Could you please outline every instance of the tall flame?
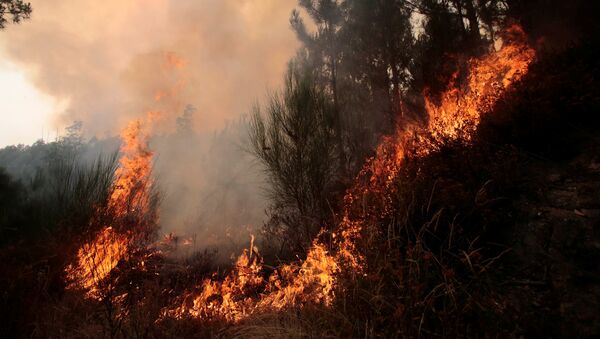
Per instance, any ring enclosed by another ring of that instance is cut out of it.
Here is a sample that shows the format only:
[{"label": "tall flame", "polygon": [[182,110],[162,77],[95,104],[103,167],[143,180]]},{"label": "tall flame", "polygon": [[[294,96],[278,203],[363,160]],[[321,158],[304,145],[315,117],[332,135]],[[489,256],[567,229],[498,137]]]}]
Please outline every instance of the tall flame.
[{"label": "tall flame", "polygon": [[149,112],[146,119],[138,119],[131,122],[123,130],[121,134],[122,145],[120,150],[122,155],[119,161],[120,165],[115,174],[116,178],[113,191],[110,197],[109,207],[114,209],[119,215],[123,215],[129,212],[127,208],[147,209],[149,206],[150,190],[152,183],[151,176],[153,153],[150,149],[148,143],[150,135],[150,125],[160,114],[155,112]]},{"label": "tall flame", "polygon": [[[151,192],[153,183],[151,175],[153,157],[153,153],[149,146],[149,141],[153,126],[161,114],[152,110],[144,118],[133,120],[120,133],[121,142],[119,166],[115,174],[116,179],[108,203],[108,209],[113,219],[113,225],[107,226],[96,235],[94,239],[82,246],[78,251],[76,263],[66,268],[67,279],[71,282],[71,287],[84,288],[89,296],[99,298],[98,286],[122,260],[126,259],[127,255],[137,236],[143,236],[147,231],[147,223],[136,225],[126,218],[132,214],[147,218],[156,218],[151,202],[152,196]],[[157,90],[155,97],[155,104],[167,105],[172,111],[177,111],[180,105],[177,95],[184,84],[184,80],[178,79],[179,73],[175,72],[183,69],[186,65],[186,61],[173,53],[166,53],[164,56],[163,71],[166,77],[174,73],[176,80],[169,88]]]},{"label": "tall flame", "polygon": [[[122,141],[121,150],[120,166],[115,173],[116,179],[113,185],[113,190],[109,198],[108,209],[114,216],[115,222],[135,211],[145,213],[150,207],[150,193],[152,182],[150,178],[153,154],[148,145],[149,131],[148,124],[157,117],[157,113],[149,113],[146,120],[139,119],[132,122],[122,131],[121,136]],[[131,230],[116,229],[112,226],[107,226],[99,232],[93,240],[85,244],[78,250],[77,261],[74,265],[69,265],[66,270],[68,280],[72,282],[71,286],[83,288],[87,291],[88,296],[98,298],[100,297],[98,286],[105,279],[121,260],[126,259],[131,240]]]},{"label": "tall flame", "polygon": [[[515,25],[506,29],[503,35],[503,46],[499,51],[490,53],[482,57],[469,60],[467,80],[463,84],[459,84],[457,71],[447,90],[442,93],[440,103],[436,104],[425,90],[424,96],[426,110],[429,118],[426,126],[410,124],[396,130],[394,135],[385,137],[377,148],[376,155],[367,161],[359,175],[355,185],[347,193],[344,199],[344,216],[339,228],[339,255],[356,268],[361,269],[362,258],[356,249],[355,240],[359,238],[364,224],[369,218],[379,218],[387,216],[393,209],[391,197],[394,191],[393,184],[409,151],[418,155],[425,155],[435,150],[440,143],[449,140],[461,140],[467,142],[471,140],[478,127],[482,114],[489,111],[510,85],[525,75],[530,64],[535,59],[535,52],[527,43],[526,35],[520,26]],[[370,204],[364,204],[365,198],[370,198]]]},{"label": "tall flame", "polygon": [[514,25],[504,31],[504,45],[500,51],[489,54],[483,58],[470,60],[468,77],[464,87],[456,84],[459,73],[455,73],[451,85],[442,95],[441,103],[437,105],[430,99],[429,95],[425,95],[426,108],[429,116],[429,122],[427,130],[432,137],[438,139],[448,139],[464,138],[469,140],[477,128],[482,113],[489,111],[505,90],[515,81],[521,78],[527,71],[528,66],[535,56],[535,51],[526,44],[525,35],[521,27]]}]

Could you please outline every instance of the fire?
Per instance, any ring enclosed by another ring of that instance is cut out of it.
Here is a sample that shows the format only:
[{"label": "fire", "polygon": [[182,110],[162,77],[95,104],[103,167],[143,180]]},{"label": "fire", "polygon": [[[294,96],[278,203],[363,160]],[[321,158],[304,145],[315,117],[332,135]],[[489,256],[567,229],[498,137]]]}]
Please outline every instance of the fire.
[{"label": "fire", "polygon": [[167,68],[182,69],[186,67],[187,65],[187,61],[176,54],[177,53],[171,52],[166,52],[164,56],[164,63],[163,67]]},{"label": "fire", "polygon": [[429,95],[425,92],[425,101],[429,119],[427,131],[433,139],[452,139],[463,138],[468,141],[476,130],[481,114],[489,110],[511,84],[527,72],[528,67],[535,55],[535,51],[525,43],[525,34],[519,26],[512,26],[505,31],[504,36],[505,46],[498,52],[488,54],[485,58],[469,60],[468,70],[470,70],[466,83],[463,87],[457,85],[458,72],[454,74],[454,78],[449,87],[442,95],[441,103],[437,105],[433,103]]},{"label": "fire", "polygon": [[221,282],[211,279],[205,279],[199,288],[200,292],[198,295],[190,294],[185,296],[183,304],[173,310],[169,310],[165,311],[165,315],[172,316],[178,318],[185,316],[207,318],[220,317],[229,320],[236,320],[247,314],[248,310],[251,306],[251,302],[247,295],[261,286],[265,282],[260,273],[262,269],[261,260],[257,249],[253,244],[254,237],[249,248],[245,250],[236,262],[235,269]]},{"label": "fire", "polygon": [[[468,62],[469,74],[465,85],[458,86],[458,73],[455,74],[455,80],[443,94],[438,106],[425,94],[426,107],[429,118],[427,126],[408,125],[397,129],[396,135],[385,137],[378,148],[375,156],[369,159],[359,174],[355,185],[349,189],[344,198],[343,218],[336,232],[332,234],[334,241],[334,252],[327,251],[327,246],[316,239],[303,262],[299,264],[294,263],[282,266],[265,282],[260,274],[262,268],[258,259],[250,260],[249,253],[253,253],[253,246],[240,257],[233,272],[222,283],[207,279],[201,285],[199,295],[188,294],[181,305],[172,310],[165,310],[164,315],[178,318],[186,316],[204,318],[218,316],[229,321],[238,321],[254,313],[310,303],[332,304],[335,296],[336,276],[344,266],[350,272],[361,274],[365,267],[365,261],[359,250],[358,242],[367,221],[387,217],[393,210],[391,195],[394,190],[393,185],[408,151],[423,155],[435,150],[436,141],[460,139],[469,142],[479,123],[481,114],[489,110],[507,88],[525,74],[536,53],[526,44],[524,32],[517,26],[509,28],[505,35],[505,46],[499,51]],[[257,287],[262,287],[262,293],[257,294]]]},{"label": "fire", "polygon": [[505,31],[503,38],[504,45],[499,51],[487,54],[484,57],[468,60],[468,77],[464,84],[459,85],[457,72],[445,92],[441,96],[440,104],[435,104],[426,91],[424,95],[429,120],[425,127],[412,124],[397,129],[395,135],[384,138],[378,148],[375,156],[367,161],[359,175],[355,186],[348,191],[344,199],[344,216],[339,228],[338,255],[360,272],[363,259],[356,247],[356,242],[361,236],[363,224],[371,218],[385,218],[393,209],[391,197],[394,192],[393,184],[409,151],[418,155],[425,155],[435,150],[438,144],[446,140],[461,140],[469,143],[476,131],[482,114],[488,112],[510,85],[521,78],[527,71],[529,64],[535,59],[535,51],[527,45],[525,33],[519,26],[512,26]]},{"label": "fire", "polygon": [[331,305],[334,298],[335,276],[339,271],[339,266],[336,259],[327,252],[325,245],[315,241],[306,258],[303,263],[299,266],[293,264],[282,266],[269,280],[267,290],[272,292],[263,295],[256,307],[259,310],[277,310],[294,305],[302,305],[308,303],[316,304],[321,303],[327,306]]},{"label": "fire", "polygon": [[[429,119],[426,125],[408,124],[398,128],[395,134],[384,138],[373,157],[367,161],[352,187],[346,192],[340,223],[332,235],[332,246],[320,241],[327,232],[323,229],[313,242],[305,260],[281,266],[267,279],[261,257],[253,241],[237,260],[234,269],[222,279],[215,276],[205,280],[177,300],[176,305],[163,308],[162,317],[217,318],[235,322],[257,313],[304,305],[308,303],[330,305],[334,302],[338,276],[341,272],[353,274],[364,274],[367,263],[360,250],[360,242],[365,226],[390,215],[394,210],[392,199],[395,181],[408,154],[425,155],[435,150],[439,141],[448,140],[471,141],[483,113],[489,110],[511,84],[523,77],[536,54],[526,43],[525,34],[516,26],[508,29],[504,36],[503,49],[480,58],[470,60],[467,64],[469,72],[464,81],[459,81],[459,72],[437,104],[425,91],[425,104]],[[109,205],[121,215],[149,208],[149,192],[152,182],[150,177],[152,154],[148,147],[148,121],[134,121],[122,133],[123,145],[121,163]],[[115,229],[108,227],[99,233],[95,241],[83,246],[79,252],[77,265],[67,271],[80,280],[79,286],[92,290],[122,260],[127,258],[127,248],[132,244],[114,237]],[[181,68],[184,64],[175,58],[166,61],[170,67]],[[90,258],[92,252],[101,259]]]},{"label": "fire", "polygon": [[[246,249],[238,259],[234,269],[222,282],[211,279],[204,280],[200,286],[198,294],[191,293],[186,295],[182,304],[174,309],[166,309],[163,315],[178,318],[186,317],[211,318],[215,317],[231,321],[238,321],[260,311],[277,310],[293,305],[301,305],[307,303],[322,303],[329,306],[333,301],[335,280],[334,276],[339,269],[335,259],[327,253],[325,246],[315,241],[304,262],[300,266],[294,263],[281,266],[266,282],[261,274],[263,269],[258,250],[253,244],[254,236],[251,242],[250,249]],[[264,292],[259,295],[260,290]]]},{"label": "fire", "polygon": [[125,260],[134,237],[132,228],[124,229],[124,223],[120,221],[133,212],[143,215],[149,214],[152,182],[151,177],[152,158],[153,154],[148,145],[148,141],[150,133],[148,125],[157,117],[157,113],[149,113],[145,120],[140,119],[132,122],[122,131],[121,136],[122,141],[121,150],[120,166],[115,173],[116,177],[108,203],[108,209],[114,216],[115,225],[106,227],[98,233],[93,240],[85,244],[78,250],[77,261],[74,265],[69,265],[66,270],[67,278],[71,283],[71,287],[85,288],[89,297],[101,298],[98,285],[105,279],[121,260]]},{"label": "fire", "polygon": [[76,282],[77,285],[87,290],[87,295],[96,298],[100,297],[98,289],[99,284],[117,265],[120,260],[126,258],[128,248],[127,237],[123,237],[116,233],[112,227],[107,227],[99,233],[94,241],[81,247],[78,252],[78,262],[76,266],[71,265],[67,267],[67,275],[70,280]]},{"label": "fire", "polygon": [[[121,142],[119,166],[115,174],[116,178],[107,204],[109,213],[113,219],[111,225],[107,226],[96,235],[95,239],[83,245],[78,251],[76,263],[67,267],[66,274],[71,286],[85,289],[89,296],[99,297],[97,293],[99,283],[108,276],[121,260],[125,260],[130,249],[139,238],[143,238],[150,232],[149,225],[154,224],[157,218],[152,202],[152,193],[153,181],[151,175],[152,169],[153,153],[149,146],[149,141],[152,131],[152,127],[161,116],[159,112],[151,111],[143,118],[131,121],[120,133]],[[185,61],[173,53],[165,53],[162,67],[166,71],[179,70],[185,67]],[[177,93],[182,85],[182,81],[176,81],[174,85],[170,88],[158,91],[155,97],[156,102],[168,97],[175,106]]]},{"label": "fire", "polygon": [[150,130],[149,126],[154,120],[158,118],[159,114],[154,112],[150,112],[145,120],[139,119],[130,122],[126,128],[122,131],[121,136],[122,143],[121,150],[122,155],[119,161],[120,165],[116,172],[116,180],[114,184],[114,188],[108,205],[115,210],[120,216],[128,213],[131,208],[147,210],[149,204],[150,190],[152,183],[151,176],[153,153],[150,149],[148,143],[150,135]]}]

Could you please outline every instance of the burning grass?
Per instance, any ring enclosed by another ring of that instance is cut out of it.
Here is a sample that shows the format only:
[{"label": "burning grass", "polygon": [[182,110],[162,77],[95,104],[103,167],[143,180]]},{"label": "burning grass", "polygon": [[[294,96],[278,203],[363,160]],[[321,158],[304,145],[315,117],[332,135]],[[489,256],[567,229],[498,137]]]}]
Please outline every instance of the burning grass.
[{"label": "burning grass", "polygon": [[[198,287],[178,298],[180,305],[163,307],[162,318],[183,318],[216,319],[236,323],[252,315],[312,304],[327,307],[336,302],[336,290],[347,288],[339,283],[339,276],[362,276],[368,270],[364,234],[378,234],[374,225],[393,216],[397,211],[394,198],[398,176],[403,170],[408,154],[423,156],[437,150],[441,141],[448,142],[457,141],[468,143],[476,129],[482,113],[489,109],[508,87],[525,73],[534,56],[534,51],[526,46],[523,32],[517,27],[511,27],[505,34],[504,46],[500,51],[481,58],[468,61],[468,75],[464,85],[455,83],[444,93],[439,105],[426,98],[426,105],[429,115],[428,126],[408,125],[399,128],[395,135],[385,138],[373,158],[368,161],[353,187],[346,193],[340,226],[331,234],[332,244],[323,243],[325,230],[315,239],[304,260],[279,267],[267,278],[263,271],[261,258],[253,244],[239,257],[231,272],[222,279],[208,278],[203,280]],[[152,154],[147,147],[148,135],[142,121],[135,121],[124,130],[121,165],[108,206],[119,219],[132,213],[151,214],[150,173]],[[80,248],[77,266],[67,269],[69,277],[94,297],[99,288],[121,261],[131,261],[127,248],[147,227],[117,219],[118,237],[110,226],[101,231],[94,240]],[[127,294],[113,295],[103,294],[100,301],[112,296],[118,304],[127,298]],[[469,252],[464,252],[465,259],[472,265],[471,255],[477,255],[477,249],[471,247]],[[424,251],[417,244],[415,248],[420,258]],[[127,311],[122,311],[115,319],[127,316]],[[402,254],[411,257],[412,250]],[[436,258],[425,253],[424,258]]]},{"label": "burning grass", "polygon": [[[224,271],[211,265],[209,256],[199,256],[196,262],[169,259],[165,248],[147,241],[149,235],[136,236],[136,232],[154,224],[150,173],[152,154],[148,149],[142,121],[125,133],[134,146],[126,143],[118,183],[108,205],[114,216],[103,220],[93,239],[82,245],[67,272],[77,286],[68,292],[50,315],[63,322],[62,328],[51,327],[52,321],[39,322],[40,332],[54,336],[173,336],[274,337],[423,336],[476,336],[482,333],[522,334],[514,306],[502,291],[503,281],[496,269],[511,252],[502,226],[512,224],[512,208],[507,202],[523,177],[518,165],[531,161],[530,156],[509,148],[493,148],[481,141],[489,126],[482,133],[478,126],[488,111],[503,107],[513,85],[521,81],[535,56],[517,27],[507,31],[503,50],[466,63],[469,71],[462,82],[457,74],[456,83],[440,96],[441,100],[426,99],[429,119],[426,125],[407,125],[383,140],[374,157],[368,161],[345,197],[339,225],[332,233],[321,231],[304,259],[275,267],[265,264],[253,241],[232,266]],[[87,323],[91,318],[95,326],[85,327],[74,323]],[[80,319],[75,315],[69,310],[80,310]]]}]

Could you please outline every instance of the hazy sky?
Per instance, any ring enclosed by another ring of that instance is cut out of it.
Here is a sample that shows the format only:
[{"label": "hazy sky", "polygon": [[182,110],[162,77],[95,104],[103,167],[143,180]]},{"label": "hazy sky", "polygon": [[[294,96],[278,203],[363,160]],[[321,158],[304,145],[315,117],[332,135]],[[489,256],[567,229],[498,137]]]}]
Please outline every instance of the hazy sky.
[{"label": "hazy sky", "polygon": [[[287,61],[293,56],[298,44],[289,26],[289,16],[296,4],[295,0],[32,0],[33,14],[31,19],[18,25],[10,25],[0,33],[0,146],[16,143],[31,143],[45,134],[54,138],[56,131],[75,120],[83,120],[86,132],[100,136],[115,134],[131,118],[144,115],[145,111],[154,109],[156,93],[177,87],[177,104],[159,108],[169,111],[163,127],[168,129],[174,126],[175,117],[181,114],[181,105],[192,104],[198,109],[195,124],[197,129],[209,129],[222,126],[224,121],[245,112],[270,89],[275,89],[281,82]],[[182,67],[175,70],[164,67],[165,60],[175,57]]]},{"label": "hazy sky", "polygon": [[0,147],[10,144],[27,143],[31,143],[36,140],[42,138],[55,137],[56,131],[50,129],[53,113],[60,110],[56,101],[53,97],[39,91],[26,76],[19,67],[5,61],[0,61]]}]

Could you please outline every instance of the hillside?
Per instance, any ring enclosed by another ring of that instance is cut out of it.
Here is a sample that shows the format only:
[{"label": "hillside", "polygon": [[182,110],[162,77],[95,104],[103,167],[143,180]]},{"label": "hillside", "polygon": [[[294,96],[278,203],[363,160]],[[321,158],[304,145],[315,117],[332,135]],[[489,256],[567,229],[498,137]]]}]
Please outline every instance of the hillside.
[{"label": "hillside", "polygon": [[[599,25],[581,10],[598,7],[582,0],[488,1],[466,0],[300,0],[288,19],[300,46],[284,74],[282,86],[222,129],[195,126],[195,74],[216,65],[153,49],[149,77],[114,80],[149,89],[136,94],[139,111],[130,117],[110,112],[120,136],[88,138],[79,120],[67,128],[67,135],[53,141],[0,148],[0,337],[85,338],[500,338],[600,337],[600,84],[600,36],[594,29]],[[219,8],[217,17],[268,15],[274,8],[226,3],[223,8],[197,4],[188,8],[191,28],[202,11]],[[231,80],[243,92],[242,59],[234,56],[215,78],[232,77],[212,85],[217,89]],[[230,105],[213,96],[198,101],[220,112]],[[267,22],[239,24],[242,30],[269,32]],[[194,34],[172,48],[186,51],[199,42]],[[167,0],[154,9],[186,9],[173,0]],[[228,98],[237,105],[245,94]],[[227,46],[231,38],[214,38]],[[169,81],[151,81],[157,74]],[[131,60],[144,60],[143,52]],[[117,61],[98,59],[99,64]]]}]

